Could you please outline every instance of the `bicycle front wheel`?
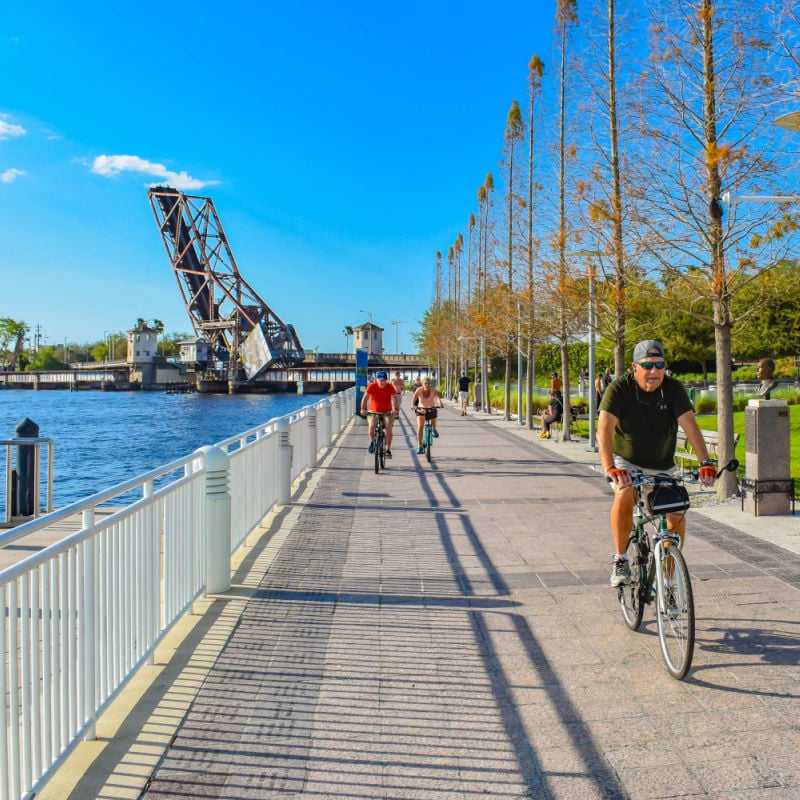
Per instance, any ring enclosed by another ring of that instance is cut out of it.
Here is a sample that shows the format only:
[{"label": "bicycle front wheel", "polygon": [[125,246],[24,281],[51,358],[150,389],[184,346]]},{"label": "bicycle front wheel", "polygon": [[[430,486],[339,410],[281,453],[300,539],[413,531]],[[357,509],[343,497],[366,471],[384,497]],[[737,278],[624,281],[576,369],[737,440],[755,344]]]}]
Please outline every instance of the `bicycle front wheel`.
[{"label": "bicycle front wheel", "polygon": [[670,675],[679,680],[685,677],[691,666],[693,656],[695,636],[695,615],[691,583],[687,565],[680,549],[674,546],[659,548],[662,560],[658,581],[656,611],[660,644],[666,668]]},{"label": "bicycle front wheel", "polygon": [[618,587],[618,597],[624,621],[631,630],[637,630],[642,622],[644,604],[642,599],[643,571],[640,561],[640,547],[638,541],[631,538],[628,545],[627,553],[632,572],[631,581]]},{"label": "bicycle front wheel", "polygon": [[425,441],[426,439],[426,448],[425,446],[427,462],[431,462],[431,454],[433,439],[431,426],[428,426],[426,430]]},{"label": "bicycle front wheel", "polygon": [[375,441],[374,464],[375,473],[378,474],[382,464],[381,464],[384,447],[384,439],[382,433],[376,433]]}]

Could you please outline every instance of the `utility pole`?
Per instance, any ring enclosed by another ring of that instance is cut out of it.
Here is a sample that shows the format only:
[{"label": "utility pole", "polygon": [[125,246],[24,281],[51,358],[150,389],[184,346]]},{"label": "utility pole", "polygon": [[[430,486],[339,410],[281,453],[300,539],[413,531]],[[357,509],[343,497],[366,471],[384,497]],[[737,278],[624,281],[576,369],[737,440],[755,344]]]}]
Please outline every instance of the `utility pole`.
[{"label": "utility pole", "polygon": [[390,323],[395,326],[395,353],[399,355],[399,327],[403,322],[399,320],[394,320]]}]

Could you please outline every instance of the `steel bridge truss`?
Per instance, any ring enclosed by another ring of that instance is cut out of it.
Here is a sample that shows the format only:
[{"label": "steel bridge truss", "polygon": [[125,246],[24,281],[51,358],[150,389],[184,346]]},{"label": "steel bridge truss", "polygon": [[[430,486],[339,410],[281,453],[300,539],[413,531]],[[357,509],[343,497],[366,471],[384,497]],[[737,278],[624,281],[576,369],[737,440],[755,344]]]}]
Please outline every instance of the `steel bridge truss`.
[{"label": "steel bridge truss", "polygon": [[290,368],[302,362],[304,353],[294,327],[283,322],[262,299],[240,274],[220,221],[211,198],[187,195],[168,187],[153,187],[147,193],[169,258],[185,304],[197,336],[210,342],[216,359],[226,361],[228,372],[235,375],[241,366],[248,380],[254,379],[271,367]]}]

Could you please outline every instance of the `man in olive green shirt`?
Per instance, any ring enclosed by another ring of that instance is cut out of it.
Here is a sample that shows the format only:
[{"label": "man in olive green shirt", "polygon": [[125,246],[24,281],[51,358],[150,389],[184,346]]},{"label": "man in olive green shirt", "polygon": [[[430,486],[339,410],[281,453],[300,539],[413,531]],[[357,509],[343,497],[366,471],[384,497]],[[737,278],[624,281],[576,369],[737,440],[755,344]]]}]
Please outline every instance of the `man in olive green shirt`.
[{"label": "man in olive green shirt", "polygon": [[[700,463],[699,478],[704,486],[713,486],[716,474],[686,390],[679,381],[665,374],[666,366],[663,347],[657,340],[644,340],[634,347],[632,371],[614,381],[604,392],[600,406],[598,422],[598,447],[601,464],[614,488],[615,496],[611,512],[611,524],[616,553],[612,566],[611,585],[615,587],[630,581],[631,574],[626,552],[631,529],[634,499],[630,470],[640,470],[646,474],[669,473],[675,469],[674,458],[678,425],[683,429]],[[685,517],[683,513],[668,515],[668,527],[678,533],[683,541],[685,530]]]}]

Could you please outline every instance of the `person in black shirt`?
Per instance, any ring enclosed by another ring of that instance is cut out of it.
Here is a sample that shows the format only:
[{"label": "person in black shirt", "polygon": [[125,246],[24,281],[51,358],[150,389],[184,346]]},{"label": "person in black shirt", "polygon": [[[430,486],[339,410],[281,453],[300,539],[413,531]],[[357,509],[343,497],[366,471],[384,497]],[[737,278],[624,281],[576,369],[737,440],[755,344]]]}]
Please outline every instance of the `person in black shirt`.
[{"label": "person in black shirt", "polygon": [[[650,475],[673,472],[678,425],[683,429],[700,463],[699,478],[704,486],[713,486],[716,474],[686,390],[679,381],[665,375],[666,365],[663,347],[657,340],[644,340],[634,347],[632,371],[614,381],[603,394],[598,419],[598,447],[601,464],[613,486],[615,495],[611,513],[611,524],[616,552],[612,566],[611,585],[615,587],[630,581],[631,574],[626,552],[632,521],[634,494],[631,484],[630,470],[636,469]],[[668,527],[678,533],[683,541],[685,529],[684,514],[668,515]]]},{"label": "person in black shirt", "polygon": [[469,386],[472,380],[466,374],[462,374],[457,380],[462,417],[463,416],[467,415],[468,402],[469,398]]}]

